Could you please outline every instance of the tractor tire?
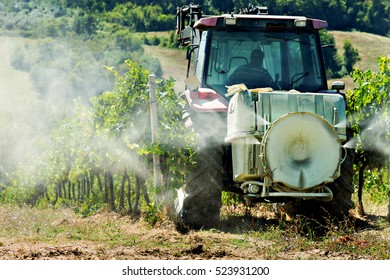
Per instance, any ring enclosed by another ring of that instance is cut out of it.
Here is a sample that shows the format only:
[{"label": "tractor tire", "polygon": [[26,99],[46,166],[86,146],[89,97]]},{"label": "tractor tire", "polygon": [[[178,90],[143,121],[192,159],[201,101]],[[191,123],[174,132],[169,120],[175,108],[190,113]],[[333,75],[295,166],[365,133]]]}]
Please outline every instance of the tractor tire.
[{"label": "tractor tire", "polygon": [[346,158],[341,166],[341,173],[340,177],[336,179],[331,187],[330,187],[334,195],[332,201],[331,201],[324,205],[324,207],[329,213],[333,217],[339,220],[343,220],[351,215],[349,212],[353,207],[354,209],[354,204],[352,200],[352,195],[354,192],[353,178],[354,174],[353,162],[354,154],[354,150],[350,149],[346,149]]},{"label": "tractor tire", "polygon": [[217,145],[205,148],[198,153],[196,165],[187,176],[185,186],[179,189],[175,200],[176,220],[176,225],[180,228],[186,227],[194,229],[207,228],[215,227],[219,224],[220,218],[222,184],[223,182],[222,178],[223,171],[222,160],[223,154],[222,147]]}]

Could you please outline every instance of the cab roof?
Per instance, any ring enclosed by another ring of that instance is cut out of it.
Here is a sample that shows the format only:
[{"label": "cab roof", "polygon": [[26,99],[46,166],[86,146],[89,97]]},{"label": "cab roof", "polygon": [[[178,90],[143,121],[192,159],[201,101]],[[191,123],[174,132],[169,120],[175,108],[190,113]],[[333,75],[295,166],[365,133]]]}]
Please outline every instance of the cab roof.
[{"label": "cab roof", "polygon": [[212,28],[222,26],[250,27],[269,28],[297,28],[297,27],[314,29],[316,30],[323,29],[328,27],[327,21],[316,19],[308,18],[301,16],[290,16],[272,15],[268,15],[228,14],[223,15],[203,17],[194,24],[194,28],[202,30],[206,30]]}]

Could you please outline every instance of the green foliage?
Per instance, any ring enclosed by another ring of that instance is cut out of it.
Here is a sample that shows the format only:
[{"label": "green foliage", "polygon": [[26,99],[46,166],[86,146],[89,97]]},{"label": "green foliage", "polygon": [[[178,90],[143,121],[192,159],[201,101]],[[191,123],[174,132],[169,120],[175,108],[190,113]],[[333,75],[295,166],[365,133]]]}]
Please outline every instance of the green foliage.
[{"label": "green foliage", "polygon": [[348,73],[349,73],[352,71],[354,64],[360,60],[361,60],[357,49],[353,47],[351,41],[347,40],[344,40],[343,44],[344,52],[344,64]]},{"label": "green foliage", "polygon": [[163,14],[161,6],[155,5],[138,5],[129,2],[125,4],[120,4],[116,6],[112,11],[106,13],[105,17],[107,21],[121,25],[126,26],[129,30],[141,32],[154,30],[153,31],[169,30],[174,28],[171,27],[174,26],[175,18],[175,13]]},{"label": "green foliage", "polygon": [[194,142],[194,135],[188,132],[181,120],[181,114],[184,104],[177,97],[173,89],[173,80],[169,79],[164,82],[161,79],[157,80],[156,95],[158,107],[159,129],[159,140],[157,145],[150,145],[151,141],[149,106],[148,75],[148,71],[143,67],[131,61],[125,61],[130,70],[124,75],[120,75],[117,70],[113,68],[109,68],[116,80],[113,92],[106,92],[93,100],[96,127],[101,130],[109,131],[111,135],[122,138],[123,144],[141,155],[149,155],[156,152],[164,157],[166,172],[170,174],[170,180],[174,180],[175,176],[181,177],[183,170],[188,164],[189,157],[192,153],[191,146]]},{"label": "green foliage", "polygon": [[93,15],[89,13],[85,13],[82,11],[75,15],[74,26],[74,31],[75,31],[77,35],[81,35],[85,38],[89,38],[95,34],[96,34],[97,30],[98,21],[96,17]]},{"label": "green foliage", "polygon": [[267,1],[262,1],[261,4],[269,7],[272,13],[276,13],[302,15],[310,17],[318,18],[327,20],[331,29],[342,30],[349,30],[354,29],[386,36],[390,27],[390,23],[388,20],[390,17],[390,3],[386,0],[364,1],[342,0],[324,0],[320,1],[316,0],[302,1],[291,0],[287,1],[281,0],[271,0]]},{"label": "green foliage", "polygon": [[[174,29],[176,7],[191,3],[185,0],[167,1],[143,1],[105,0],[84,0],[80,1],[72,0],[40,0],[20,1],[4,0],[0,5],[0,25],[5,28],[23,30],[25,34],[34,35],[38,29],[43,34],[49,34],[60,36],[69,32],[74,32],[87,38],[96,34],[102,21],[107,21],[134,31],[157,31]],[[345,0],[311,0],[307,1],[301,0],[268,0],[260,1],[238,0],[228,1],[201,0],[194,2],[201,4],[204,14],[230,13],[233,9],[236,12],[250,4],[269,7],[270,13],[275,14],[300,15],[328,20],[331,29],[337,29],[346,30],[355,29],[387,36],[390,29],[390,3],[386,0],[361,1]],[[63,22],[62,18],[69,18],[67,22]]]},{"label": "green foliage", "polygon": [[[142,204],[146,205],[146,215],[151,222],[156,211],[149,196],[157,193],[156,189],[147,189],[152,177],[150,165],[151,159],[150,154],[157,153],[162,156],[165,181],[164,190],[169,191],[181,185],[185,171],[191,160],[193,135],[187,132],[181,120],[183,105],[173,90],[173,79],[164,80],[158,79],[155,88],[157,99],[159,123],[159,141],[151,143],[149,101],[148,71],[142,66],[132,61],[126,60],[127,72],[121,75],[115,67],[106,67],[114,79],[114,88],[90,99],[92,106],[87,106],[80,98],[75,100],[73,114],[59,121],[52,129],[48,137],[42,137],[36,151],[27,157],[25,162],[17,167],[16,171],[11,174],[9,182],[2,185],[1,200],[6,203],[37,205],[65,205],[75,207],[75,211],[85,217],[97,211],[105,205],[109,205],[110,209],[132,214],[138,215]],[[146,203],[141,203],[142,197]]]},{"label": "green foliage", "polygon": [[[390,164],[389,160],[390,154],[390,120],[389,116],[390,112],[390,57],[381,57],[377,59],[380,71],[376,73],[371,70],[361,71],[355,68],[351,74],[358,87],[348,92],[347,97],[349,102],[348,119],[354,134],[354,138],[352,141],[356,142],[357,159],[360,172],[360,180],[366,181],[366,186],[375,187],[376,191],[374,193],[378,194],[383,200],[383,194],[385,194],[389,183],[383,178],[387,178],[385,169],[386,164]],[[367,166],[370,171],[363,176],[363,171]],[[378,197],[374,200],[380,200]]]},{"label": "green foliage", "polygon": [[239,204],[243,202],[243,198],[239,195],[234,193],[224,192],[222,192],[222,196],[221,198],[223,205],[231,206],[235,207],[239,205]]},{"label": "green foliage", "polygon": [[145,211],[144,216],[143,214],[145,220],[149,225],[153,226],[158,222],[162,220],[161,216],[160,218],[161,213],[161,209],[154,203],[151,203],[145,207]]},{"label": "green foliage", "polygon": [[367,192],[368,200],[373,203],[380,205],[386,204],[388,201],[388,196],[389,186],[390,182],[388,182],[389,175],[388,174],[388,169],[371,168],[369,171],[364,174],[364,183],[365,181],[364,187]]},{"label": "green foliage", "polygon": [[[132,130],[128,132],[129,137],[135,136],[136,137],[140,135],[136,130],[145,131],[148,118],[138,118],[143,112],[147,112],[148,109],[147,105],[148,91],[147,82],[148,84],[148,73],[145,68],[130,61],[126,61],[129,70],[125,75],[121,76],[115,68],[111,67],[106,68],[111,72],[115,79],[114,87],[113,91],[107,91],[92,100],[95,114],[94,119],[98,129],[109,130],[114,136],[121,136],[127,128]],[[129,139],[130,144],[133,139]],[[133,140],[139,140],[137,138]]]},{"label": "green foliage", "polygon": [[99,212],[103,207],[102,203],[96,202],[93,203],[87,202],[84,203],[74,209],[74,212],[84,218],[95,214]]},{"label": "green foliage", "polygon": [[390,122],[389,118],[390,96],[390,57],[380,57],[377,60],[380,70],[377,74],[371,70],[361,71],[355,68],[351,74],[358,87],[352,90],[347,93],[349,104],[348,117],[358,142],[358,147],[364,151],[377,153],[379,162],[389,156],[389,139],[390,133],[389,128]]},{"label": "green foliage", "polygon": [[170,48],[179,48],[180,43],[178,41],[178,34],[174,31],[170,31],[169,33],[165,33],[157,35],[156,34],[150,35],[149,36],[147,32],[143,37],[143,40],[146,45],[158,46]]}]

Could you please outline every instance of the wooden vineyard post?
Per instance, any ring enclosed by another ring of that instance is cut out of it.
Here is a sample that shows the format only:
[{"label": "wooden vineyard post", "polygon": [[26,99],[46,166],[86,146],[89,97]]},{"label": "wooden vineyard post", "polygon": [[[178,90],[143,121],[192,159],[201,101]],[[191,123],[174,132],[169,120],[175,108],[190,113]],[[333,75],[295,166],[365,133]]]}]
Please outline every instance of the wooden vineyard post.
[{"label": "wooden vineyard post", "polygon": [[[156,78],[154,74],[150,74],[152,75],[149,75],[149,95],[150,105],[151,127],[151,135],[152,143],[156,143],[156,142],[158,138],[158,125],[157,110],[156,97],[155,90]],[[161,181],[162,181],[161,177],[160,156],[157,154],[153,154],[153,160],[154,182],[154,186],[158,194],[161,190]]]},{"label": "wooden vineyard post", "polygon": [[388,200],[389,200],[388,204],[389,202],[388,207],[388,214],[387,218],[390,223],[390,159],[388,162]]}]

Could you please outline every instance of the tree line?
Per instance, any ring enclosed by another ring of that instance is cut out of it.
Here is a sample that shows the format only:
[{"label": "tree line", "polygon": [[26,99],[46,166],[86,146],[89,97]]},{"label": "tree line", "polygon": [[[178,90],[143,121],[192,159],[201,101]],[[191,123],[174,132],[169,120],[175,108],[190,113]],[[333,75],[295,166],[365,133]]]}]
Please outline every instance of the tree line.
[{"label": "tree line", "polygon": [[[79,28],[88,33],[93,33],[101,22],[108,21],[113,21],[128,28],[134,32],[161,31],[172,30],[175,25],[175,17],[176,7],[191,3],[183,0],[170,1],[148,0],[143,1],[139,0],[130,1],[124,0],[27,0],[23,1],[5,0],[0,5],[0,9],[2,16],[1,22],[3,26],[19,25],[25,29],[32,28],[26,23],[44,22],[47,18],[56,19],[59,28],[68,28],[69,21],[73,21],[74,27]],[[390,3],[386,0],[300,0],[266,0],[260,1],[238,0],[227,1],[209,0],[201,0],[194,2],[201,4],[205,14],[218,14],[222,12],[229,13],[233,11],[238,12],[241,8],[246,7],[250,4],[262,6],[268,6],[270,13],[286,15],[300,15],[328,20],[331,29],[342,30],[355,30],[389,36],[390,24]],[[34,17],[29,17],[32,12]]]}]

